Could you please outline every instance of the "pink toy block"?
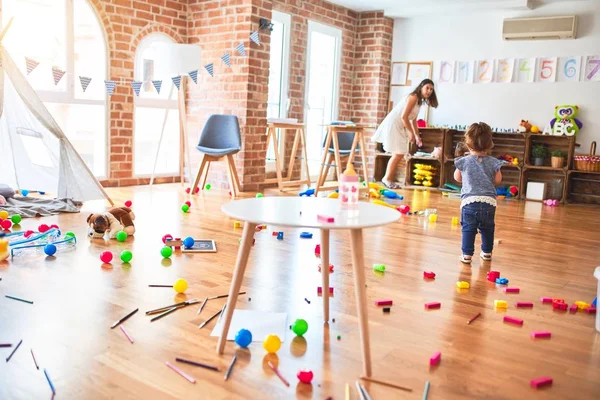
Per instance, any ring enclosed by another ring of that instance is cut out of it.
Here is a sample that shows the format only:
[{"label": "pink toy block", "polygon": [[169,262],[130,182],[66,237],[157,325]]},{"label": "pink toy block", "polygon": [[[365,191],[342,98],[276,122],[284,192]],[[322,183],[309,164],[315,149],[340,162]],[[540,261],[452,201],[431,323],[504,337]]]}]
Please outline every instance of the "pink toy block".
[{"label": "pink toy block", "polygon": [[316,244],[315,249],[315,255],[320,255],[320,244]]},{"label": "pink toy block", "polygon": [[552,384],[553,380],[551,377],[539,377],[541,378],[537,378],[530,381],[530,384],[532,388],[538,388],[543,386],[550,385]]},{"label": "pink toy block", "polygon": [[569,312],[572,313],[576,313],[578,309],[578,305],[576,304],[572,304],[569,309]]},{"label": "pink toy block", "polygon": [[562,311],[566,311],[568,307],[569,306],[565,303],[552,302],[553,309]]},{"label": "pink toy block", "polygon": [[334,222],[334,217],[327,216],[321,215],[317,215],[317,219],[319,222],[332,223]]},{"label": "pink toy block", "polygon": [[531,333],[531,337],[534,338],[550,338],[551,336],[551,332],[545,331],[541,331],[535,332],[535,331]]},{"label": "pink toy block", "polygon": [[[329,287],[329,291],[330,295],[333,295],[334,293],[334,289],[333,287]],[[322,295],[322,287],[318,287],[318,295]]]},{"label": "pink toy block", "polygon": [[520,293],[520,289],[518,288],[513,288],[515,287],[511,288],[508,287],[504,289],[504,292],[507,293]]},{"label": "pink toy block", "polygon": [[517,308],[533,308],[534,304],[531,302],[517,302],[516,305]]},{"label": "pink toy block", "polygon": [[488,281],[494,282],[495,283],[497,278],[501,277],[500,276],[500,272],[498,271],[490,271],[487,273],[487,277]]},{"label": "pink toy block", "polygon": [[596,307],[590,307],[586,309],[585,308],[585,312],[589,314],[596,314],[597,311]]},{"label": "pink toy block", "polygon": [[376,306],[381,306],[392,305],[393,303],[393,301],[391,300],[376,300],[375,303]]},{"label": "pink toy block", "polygon": [[435,279],[436,274],[433,272],[428,271],[424,271],[423,274],[424,278],[433,279]]},{"label": "pink toy block", "polygon": [[552,303],[552,298],[547,297],[543,297],[540,299],[543,304]]},{"label": "pink toy block", "polygon": [[441,303],[437,302],[434,302],[430,303],[426,303],[425,306],[426,309],[439,309],[441,307]]},{"label": "pink toy block", "polygon": [[430,359],[430,366],[433,366],[438,365],[441,359],[441,352],[437,351]]},{"label": "pink toy block", "polygon": [[504,322],[512,323],[517,325],[522,326],[523,324],[523,320],[517,318],[506,316],[503,317]]}]

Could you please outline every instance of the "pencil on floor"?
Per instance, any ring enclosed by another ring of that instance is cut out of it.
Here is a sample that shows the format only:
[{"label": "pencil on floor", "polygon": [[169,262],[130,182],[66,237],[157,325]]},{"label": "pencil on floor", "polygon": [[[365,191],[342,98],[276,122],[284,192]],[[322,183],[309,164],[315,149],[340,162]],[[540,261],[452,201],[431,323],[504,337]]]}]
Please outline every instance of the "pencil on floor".
[{"label": "pencil on floor", "polygon": [[23,339],[20,340],[20,341],[10,354],[6,359],[6,362],[9,362],[12,357],[18,349],[23,341]]},{"label": "pencil on floor", "polygon": [[208,296],[207,298],[206,296],[203,302],[197,312],[197,315],[199,315],[201,311],[202,311],[208,300]]},{"label": "pencil on floor", "polygon": [[345,400],[350,400],[350,386],[346,381],[345,388]]},{"label": "pencil on floor", "polygon": [[[224,298],[229,296],[229,294],[223,294],[225,295],[220,295],[214,296],[207,298],[210,300]],[[238,295],[246,294],[247,292],[245,291],[241,291],[243,292],[239,292]]]},{"label": "pencil on floor", "polygon": [[219,371],[219,368],[217,367],[201,363],[183,359],[181,358],[176,358],[177,363],[178,362],[185,363],[191,365],[208,369],[216,371]]},{"label": "pencil on floor", "polygon": [[10,295],[5,295],[5,297],[11,299],[23,302],[30,304],[32,304],[35,302],[18,297]]},{"label": "pencil on floor", "polygon": [[120,328],[121,330],[130,342],[133,344],[134,342],[133,340],[123,326],[121,324]]},{"label": "pencil on floor", "polygon": [[229,377],[236,362],[237,358],[237,354],[234,354],[234,355],[230,364],[225,374],[224,378],[225,382]]},{"label": "pencil on floor", "polygon": [[46,369],[43,369],[44,373],[49,385],[54,395],[56,392],[55,388],[48,374]]},{"label": "pencil on floor", "polygon": [[427,400],[428,399],[428,395],[430,384],[430,383],[428,380],[425,385],[424,393],[423,396],[423,400]]},{"label": "pencil on floor", "polygon": [[180,308],[178,307],[173,307],[155,317],[154,317],[149,321],[151,322],[160,319],[169,314]]},{"label": "pencil on floor", "polygon": [[268,360],[268,365],[274,372],[285,385],[289,387],[290,385],[290,383],[285,379],[277,368],[269,361]]},{"label": "pencil on floor", "polygon": [[180,375],[190,382],[195,384],[196,382],[196,380],[192,377],[181,370],[174,365],[167,361],[166,364],[167,366]]},{"label": "pencil on floor", "polygon": [[32,357],[34,361],[35,366],[37,367],[35,368],[39,370],[39,366],[38,365],[34,354],[32,349],[30,349]]},{"label": "pencil on floor", "polygon": [[205,326],[211,321],[222,313],[223,309],[222,309],[210,317],[205,321],[201,324],[199,325],[198,329],[202,329]]}]

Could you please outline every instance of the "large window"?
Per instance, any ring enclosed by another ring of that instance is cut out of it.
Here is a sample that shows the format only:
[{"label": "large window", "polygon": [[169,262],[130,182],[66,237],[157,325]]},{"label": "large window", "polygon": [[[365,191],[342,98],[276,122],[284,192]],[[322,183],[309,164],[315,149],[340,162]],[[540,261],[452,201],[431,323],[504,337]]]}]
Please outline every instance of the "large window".
[{"label": "large window", "polygon": [[[158,176],[163,175],[176,175],[179,171],[180,144],[179,121],[177,98],[177,89],[173,84],[170,76],[158,76],[162,73],[155,68],[160,57],[164,56],[161,52],[161,45],[175,42],[166,34],[154,33],[147,36],[140,42],[136,51],[135,62],[135,80],[143,82],[139,96],[135,100],[135,106],[134,163],[134,175],[139,176],[148,176],[153,173]],[[163,80],[159,94],[152,82],[154,80]]]},{"label": "large window", "polygon": [[[107,128],[106,95],[103,82],[107,76],[107,53],[105,37],[96,14],[86,0],[0,0],[3,26],[14,16],[13,23],[2,43],[20,68],[26,74],[25,56],[40,63],[26,78],[36,91],[59,125],[95,175],[103,179],[107,174]],[[66,72],[59,83],[55,85],[52,72],[53,65]],[[84,94],[78,76],[86,76],[93,79]]]}]

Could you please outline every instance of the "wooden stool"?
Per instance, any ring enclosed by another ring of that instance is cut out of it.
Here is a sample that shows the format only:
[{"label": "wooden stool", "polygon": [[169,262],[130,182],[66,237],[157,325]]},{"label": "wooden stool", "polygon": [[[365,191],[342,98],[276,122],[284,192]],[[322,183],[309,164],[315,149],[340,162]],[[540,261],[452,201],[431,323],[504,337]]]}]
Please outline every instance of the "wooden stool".
[{"label": "wooden stool", "polygon": [[[277,177],[273,178],[265,179],[264,183],[269,184],[276,182],[280,191],[284,191],[285,188],[291,186],[300,186],[304,184],[310,186],[311,182],[307,158],[306,141],[304,128],[304,124],[300,123],[286,123],[272,122],[267,124],[267,144],[266,148],[268,152],[269,144],[272,143],[275,157],[276,171]],[[296,132],[287,172],[287,177],[283,178],[280,162],[279,148],[276,133],[276,129],[281,129],[283,133],[282,138],[285,143],[285,134],[286,130],[295,130]],[[300,171],[301,179],[293,181],[291,180],[293,173],[294,166],[300,144],[301,156],[304,160],[306,178],[302,180],[302,170]]]}]

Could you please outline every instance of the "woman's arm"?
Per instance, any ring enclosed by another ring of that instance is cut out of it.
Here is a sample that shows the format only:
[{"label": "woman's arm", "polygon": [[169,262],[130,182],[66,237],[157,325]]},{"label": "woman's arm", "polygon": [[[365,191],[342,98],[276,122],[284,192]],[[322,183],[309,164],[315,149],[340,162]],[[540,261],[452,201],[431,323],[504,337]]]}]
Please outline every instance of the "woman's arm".
[{"label": "woman's arm", "polygon": [[415,135],[415,137],[416,143],[418,147],[422,147],[422,141],[419,130],[416,120],[412,120],[414,121],[411,121],[413,127],[413,131]]},{"label": "woman's arm", "polygon": [[459,169],[455,169],[454,176],[454,178],[457,182],[462,183],[462,175],[460,170]]},{"label": "woman's arm", "polygon": [[414,127],[408,117],[417,103],[417,95],[410,95],[407,100],[406,105],[401,116],[402,121],[404,126],[408,131],[410,135],[411,141],[415,140],[417,136],[414,131]]}]

